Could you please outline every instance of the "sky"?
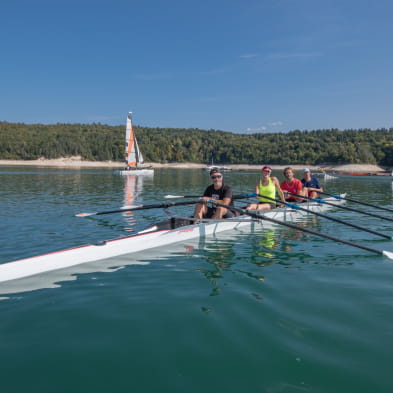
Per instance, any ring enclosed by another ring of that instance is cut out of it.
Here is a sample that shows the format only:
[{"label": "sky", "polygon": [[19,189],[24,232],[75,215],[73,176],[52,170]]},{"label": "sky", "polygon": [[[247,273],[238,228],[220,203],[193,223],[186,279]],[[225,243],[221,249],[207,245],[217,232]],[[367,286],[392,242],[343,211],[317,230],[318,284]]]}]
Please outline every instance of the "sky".
[{"label": "sky", "polygon": [[150,127],[215,129],[239,133],[274,132],[336,128],[347,129],[393,127],[393,1],[389,0],[182,0],[96,0],[61,1],[53,0],[1,0],[0,8],[0,121],[49,124],[64,123],[97,123],[113,125],[125,125],[127,113],[132,110],[134,124]]}]

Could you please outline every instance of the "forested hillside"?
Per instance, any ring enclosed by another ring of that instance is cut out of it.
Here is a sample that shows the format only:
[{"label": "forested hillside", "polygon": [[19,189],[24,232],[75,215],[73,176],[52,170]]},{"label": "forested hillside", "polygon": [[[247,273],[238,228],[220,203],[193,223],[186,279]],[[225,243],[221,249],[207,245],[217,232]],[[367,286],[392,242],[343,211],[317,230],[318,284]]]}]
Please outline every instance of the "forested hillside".
[{"label": "forested hillside", "polygon": [[[262,163],[281,164],[324,164],[367,163],[393,167],[393,129],[379,129],[339,130],[335,129],[307,131],[294,131],[286,133],[272,133],[238,134],[223,131],[192,129],[149,128],[133,126],[146,162],[184,162],[209,163],[213,159],[216,164],[258,164]],[[31,160],[43,157],[50,159],[55,158],[80,155],[84,160],[107,161],[123,161],[124,153],[124,126],[111,126],[99,124],[63,124],[47,125],[0,122],[0,159],[18,159]]]}]

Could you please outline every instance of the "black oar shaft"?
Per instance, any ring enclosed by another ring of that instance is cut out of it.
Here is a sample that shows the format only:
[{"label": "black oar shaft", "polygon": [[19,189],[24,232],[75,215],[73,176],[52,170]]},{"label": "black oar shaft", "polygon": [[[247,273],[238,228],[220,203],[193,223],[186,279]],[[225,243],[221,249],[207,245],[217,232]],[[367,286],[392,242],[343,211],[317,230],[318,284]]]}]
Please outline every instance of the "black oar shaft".
[{"label": "black oar shaft", "polygon": [[265,220],[273,223],[312,234],[321,237],[352,246],[361,249],[374,253],[382,255],[385,255],[383,251],[378,250],[342,239],[341,239],[328,235],[305,228],[298,225],[285,222],[269,217],[262,215],[256,214],[243,209],[227,205],[221,203],[215,202],[216,205],[221,206],[236,212],[256,218],[261,220]]},{"label": "black oar shaft", "polygon": [[154,204],[134,206],[133,207],[117,209],[115,210],[105,211],[90,213],[80,213],[75,215],[79,217],[84,217],[94,215],[102,215],[115,213],[119,213],[129,211],[145,210],[149,209],[160,208],[165,208],[173,206],[177,206],[195,204],[201,201],[199,200],[195,201],[191,201],[173,202],[167,202]]},{"label": "black oar shaft", "polygon": [[338,195],[324,192],[320,192],[318,193],[330,196],[331,196],[337,199],[341,199],[356,203],[366,206],[372,207],[378,209],[386,211],[393,212],[393,209],[390,209],[385,207],[372,204],[365,202],[360,201],[345,197],[342,197]]},{"label": "black oar shaft", "polygon": [[142,205],[134,207],[120,209],[108,211],[97,212],[96,215],[99,215],[108,214],[121,212],[130,211],[144,210],[158,208],[165,208],[173,206],[185,205],[189,204],[198,203],[194,201],[190,202],[191,201],[184,201],[182,202],[167,202],[158,204]]},{"label": "black oar shaft", "polygon": [[[165,198],[198,198],[203,197],[200,195],[166,195]],[[249,193],[247,194],[234,195],[233,194],[232,199],[244,199],[254,197],[258,194],[253,193]]]},{"label": "black oar shaft", "polygon": [[374,213],[366,212],[362,210],[352,208],[345,206],[339,205],[335,203],[329,202],[324,199],[319,199],[317,198],[313,199],[309,197],[289,192],[287,192],[287,193],[298,197],[307,199],[315,202],[322,203],[329,205],[334,206],[341,209],[354,212],[359,213],[384,220],[393,222],[393,219],[375,214]]},{"label": "black oar shaft", "polygon": [[[81,213],[74,215],[80,217],[85,217],[95,215],[101,215],[131,211],[144,210],[158,208],[166,208],[174,206],[188,205],[202,202],[201,196],[194,196],[188,195],[190,196],[177,196],[175,197],[190,198],[200,198],[195,201],[170,202],[156,203],[158,204],[143,205],[135,206],[127,208],[123,208],[107,211],[98,212],[90,213]],[[255,193],[250,194],[234,195],[232,199],[239,199],[252,197],[256,195]]]},{"label": "black oar shaft", "polygon": [[260,194],[261,197],[284,204],[297,210],[305,211],[305,212],[313,214],[344,225],[348,226],[379,236],[387,239],[392,240],[392,237],[388,235],[378,232],[372,230],[367,228],[362,227],[352,223],[335,218],[325,214],[308,209],[303,207],[296,204],[290,203],[280,200],[261,195]]}]

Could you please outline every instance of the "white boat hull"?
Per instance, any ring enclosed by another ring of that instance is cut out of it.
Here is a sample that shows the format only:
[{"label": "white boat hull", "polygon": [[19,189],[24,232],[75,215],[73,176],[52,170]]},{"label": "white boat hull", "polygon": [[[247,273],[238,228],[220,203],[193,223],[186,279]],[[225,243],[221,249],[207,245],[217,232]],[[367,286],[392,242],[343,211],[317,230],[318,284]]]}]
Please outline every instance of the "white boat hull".
[{"label": "white boat hull", "polygon": [[[278,227],[277,225],[263,220],[253,220],[248,216],[235,217],[237,218],[218,221],[204,222],[197,224],[183,226],[173,229],[161,229],[152,227],[131,236],[105,241],[98,244],[90,244],[75,248],[68,249],[6,263],[0,264],[0,282],[10,281],[51,271],[68,268],[77,265],[150,249],[201,237],[210,236],[226,231],[243,229],[254,233],[266,228]],[[262,215],[282,221],[295,221],[310,213],[289,208],[281,208],[270,211],[258,211]],[[333,206],[311,202],[302,204],[306,208],[317,212],[326,211]],[[330,202],[339,205],[346,201],[333,198],[326,198]]]},{"label": "white boat hull", "polygon": [[209,171],[209,173],[212,169],[216,169],[220,171],[220,172],[227,171],[231,171],[232,169],[232,168],[224,166],[220,166],[212,165],[214,166],[209,166],[204,168],[205,171]]},{"label": "white boat hull", "polygon": [[128,176],[128,175],[147,176],[153,176],[154,174],[154,169],[134,169],[132,170],[120,170],[115,172],[118,173],[118,174]]},{"label": "white boat hull", "polygon": [[330,173],[332,174],[327,174],[327,178],[344,179],[349,179],[353,180],[353,179],[357,180],[357,179],[370,181],[378,180],[389,181],[393,181],[393,176],[390,174],[350,174],[334,173]]}]

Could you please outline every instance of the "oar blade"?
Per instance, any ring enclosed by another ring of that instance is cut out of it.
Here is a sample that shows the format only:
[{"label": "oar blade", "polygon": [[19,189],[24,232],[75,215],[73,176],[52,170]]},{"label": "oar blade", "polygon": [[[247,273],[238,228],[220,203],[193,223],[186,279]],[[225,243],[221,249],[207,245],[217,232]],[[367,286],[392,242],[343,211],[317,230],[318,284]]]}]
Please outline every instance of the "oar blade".
[{"label": "oar blade", "polygon": [[381,252],[384,254],[382,255],[384,255],[390,259],[392,259],[393,261],[393,252],[390,252],[385,250]]},{"label": "oar blade", "polygon": [[120,211],[123,210],[129,210],[137,208],[140,208],[144,205],[126,205],[124,206],[119,209]]},{"label": "oar blade", "polygon": [[164,198],[169,199],[181,198],[185,198],[187,196],[179,195],[165,195]]},{"label": "oar blade", "polygon": [[93,213],[79,213],[74,215],[77,217],[86,217],[98,214],[95,212]]}]

